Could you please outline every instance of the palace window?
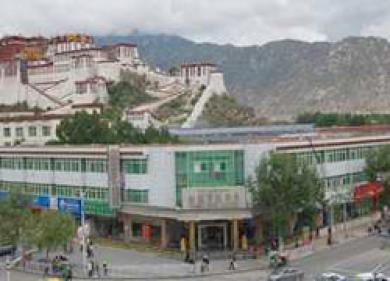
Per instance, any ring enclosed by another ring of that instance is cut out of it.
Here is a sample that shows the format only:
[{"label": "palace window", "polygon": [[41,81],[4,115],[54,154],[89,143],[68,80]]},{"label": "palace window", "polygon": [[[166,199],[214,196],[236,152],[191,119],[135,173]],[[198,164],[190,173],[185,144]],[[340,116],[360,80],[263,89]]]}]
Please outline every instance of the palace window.
[{"label": "palace window", "polygon": [[31,137],[35,137],[37,134],[37,130],[35,126],[29,126],[28,131],[29,136]]},{"label": "palace window", "polygon": [[4,129],[3,127],[3,136],[6,137],[10,137],[11,135],[11,129],[9,127],[5,127]]},{"label": "palace window", "polygon": [[49,126],[43,126],[42,129],[42,135],[45,136],[50,136],[51,132],[51,127]]},{"label": "palace window", "polygon": [[18,127],[15,129],[15,133],[16,137],[23,137],[23,128],[22,127]]}]

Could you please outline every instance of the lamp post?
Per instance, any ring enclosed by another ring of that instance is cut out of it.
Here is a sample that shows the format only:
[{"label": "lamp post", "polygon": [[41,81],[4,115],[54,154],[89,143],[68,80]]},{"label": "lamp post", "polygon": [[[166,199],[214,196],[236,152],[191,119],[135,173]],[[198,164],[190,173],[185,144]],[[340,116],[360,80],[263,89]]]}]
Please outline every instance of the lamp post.
[{"label": "lamp post", "polygon": [[82,237],[82,264],[84,272],[86,273],[86,244],[85,231],[86,233],[85,224],[85,210],[84,193],[85,192],[81,191],[80,196],[80,200],[81,200],[80,204],[81,210],[80,209],[81,215],[81,219]]}]

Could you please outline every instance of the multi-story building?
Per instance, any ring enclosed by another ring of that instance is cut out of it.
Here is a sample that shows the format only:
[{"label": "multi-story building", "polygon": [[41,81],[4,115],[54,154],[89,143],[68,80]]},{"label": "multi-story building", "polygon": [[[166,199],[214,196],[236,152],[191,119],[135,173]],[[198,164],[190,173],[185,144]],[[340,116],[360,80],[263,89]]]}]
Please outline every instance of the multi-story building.
[{"label": "multi-story building", "polygon": [[[354,191],[367,181],[364,172],[365,162],[364,158],[368,151],[390,143],[390,135],[375,135],[344,138],[283,139],[259,141],[255,143],[158,145],[138,146],[52,146],[30,147],[0,147],[0,188],[3,192],[18,190],[33,196],[36,207],[67,210],[80,217],[80,202],[84,202],[85,211],[96,230],[117,229],[125,240],[141,240],[157,243],[163,247],[178,247],[181,237],[186,236],[192,249],[223,248],[238,249],[243,235],[252,243],[261,241],[262,225],[262,214],[252,207],[251,195],[246,186],[247,177],[253,177],[259,161],[271,151],[293,154],[297,159],[315,167],[325,183],[326,198],[334,205],[347,204],[350,217],[357,212],[368,212],[376,198],[378,190],[373,187],[362,196],[370,198],[362,205],[361,198],[354,198]],[[324,211],[323,224],[328,223],[327,212]]]}]

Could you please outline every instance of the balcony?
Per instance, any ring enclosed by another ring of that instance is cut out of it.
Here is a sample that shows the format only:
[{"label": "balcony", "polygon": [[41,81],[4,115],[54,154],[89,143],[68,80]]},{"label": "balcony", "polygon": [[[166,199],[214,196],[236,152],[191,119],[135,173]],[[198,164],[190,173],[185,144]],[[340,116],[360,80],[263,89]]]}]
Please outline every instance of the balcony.
[{"label": "balcony", "polygon": [[244,187],[228,187],[224,188],[188,188],[182,190],[182,208],[185,209],[244,209],[251,207],[251,199],[250,192]]}]

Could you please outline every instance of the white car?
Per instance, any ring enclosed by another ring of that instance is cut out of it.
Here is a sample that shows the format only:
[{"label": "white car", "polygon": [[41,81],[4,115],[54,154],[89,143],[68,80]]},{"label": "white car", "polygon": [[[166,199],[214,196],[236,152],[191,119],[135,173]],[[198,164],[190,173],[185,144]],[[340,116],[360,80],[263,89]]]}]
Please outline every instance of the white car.
[{"label": "white car", "polygon": [[327,272],[322,274],[316,278],[316,281],[346,281],[348,280],[347,277],[337,273],[333,272]]},{"label": "white car", "polygon": [[280,269],[273,272],[268,276],[268,281],[303,281],[304,277],[304,272],[296,268],[280,268]]},{"label": "white car", "polygon": [[357,280],[362,281],[390,281],[390,279],[383,274],[381,273],[377,273],[367,272],[369,273],[365,273],[357,274],[356,276]]}]

